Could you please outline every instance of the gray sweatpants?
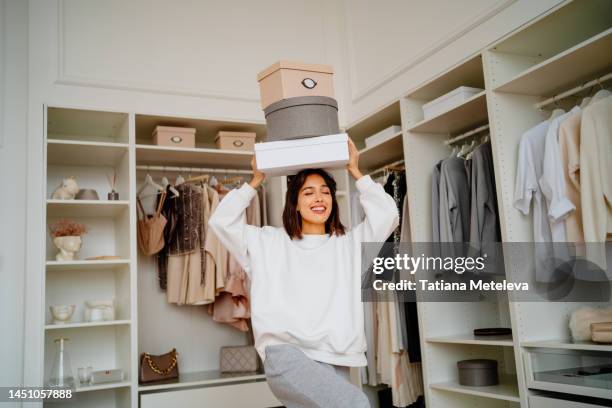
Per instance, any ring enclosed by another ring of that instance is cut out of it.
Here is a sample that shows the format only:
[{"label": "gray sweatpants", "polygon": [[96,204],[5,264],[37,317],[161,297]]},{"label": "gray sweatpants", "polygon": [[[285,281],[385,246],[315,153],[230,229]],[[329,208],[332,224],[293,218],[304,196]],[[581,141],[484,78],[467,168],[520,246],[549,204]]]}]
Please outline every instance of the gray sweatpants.
[{"label": "gray sweatpants", "polygon": [[370,408],[369,401],[365,394],[349,381],[349,368],[337,366],[312,360],[308,357],[298,348],[289,344],[276,345],[267,346],[265,350],[266,356],[264,363],[264,367],[268,385],[275,396],[288,408],[341,408],[345,407],[358,408]]}]

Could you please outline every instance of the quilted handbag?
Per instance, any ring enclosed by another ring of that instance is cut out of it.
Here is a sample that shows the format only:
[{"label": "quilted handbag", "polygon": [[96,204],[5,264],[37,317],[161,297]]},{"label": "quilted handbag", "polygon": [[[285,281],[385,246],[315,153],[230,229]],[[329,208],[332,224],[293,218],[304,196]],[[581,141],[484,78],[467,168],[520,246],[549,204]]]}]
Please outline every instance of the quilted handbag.
[{"label": "quilted handbag", "polygon": [[250,345],[244,346],[227,346],[221,347],[220,354],[220,371],[223,373],[248,372],[256,372],[259,367],[259,358],[254,346]]}]

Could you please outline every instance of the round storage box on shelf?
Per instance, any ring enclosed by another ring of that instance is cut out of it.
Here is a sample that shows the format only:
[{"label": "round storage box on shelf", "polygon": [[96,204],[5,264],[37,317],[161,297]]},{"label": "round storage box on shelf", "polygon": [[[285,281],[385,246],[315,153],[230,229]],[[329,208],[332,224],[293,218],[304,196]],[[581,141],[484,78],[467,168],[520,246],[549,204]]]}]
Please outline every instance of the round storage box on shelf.
[{"label": "round storage box on shelf", "polygon": [[264,110],[266,119],[267,129],[266,141],[277,141],[312,137],[335,134],[339,134],[338,111],[337,101],[333,98],[318,96],[305,96],[292,98],[284,99],[270,105]]},{"label": "round storage box on shelf", "polygon": [[499,380],[497,368],[497,361],[488,359],[471,359],[457,362],[459,380],[459,384],[465,386],[490,386],[499,384]]}]

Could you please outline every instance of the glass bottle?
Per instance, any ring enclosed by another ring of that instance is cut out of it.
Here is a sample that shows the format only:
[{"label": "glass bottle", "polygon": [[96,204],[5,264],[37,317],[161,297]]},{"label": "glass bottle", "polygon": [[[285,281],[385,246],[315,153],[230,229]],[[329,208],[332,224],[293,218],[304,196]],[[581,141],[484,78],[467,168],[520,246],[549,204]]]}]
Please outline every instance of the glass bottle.
[{"label": "glass bottle", "polygon": [[56,344],[56,352],[51,370],[49,374],[48,387],[54,387],[69,388],[74,389],[75,384],[69,356],[66,350],[66,346],[65,343],[70,339],[63,337],[53,340]]}]

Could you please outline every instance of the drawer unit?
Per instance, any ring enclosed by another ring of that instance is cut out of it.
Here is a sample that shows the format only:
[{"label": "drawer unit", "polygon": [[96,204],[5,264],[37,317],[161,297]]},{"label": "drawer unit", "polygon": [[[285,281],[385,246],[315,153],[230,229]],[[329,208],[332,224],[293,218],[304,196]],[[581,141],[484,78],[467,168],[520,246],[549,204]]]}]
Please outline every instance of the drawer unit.
[{"label": "drawer unit", "polygon": [[547,348],[526,348],[523,355],[527,387],[533,390],[537,390],[579,395],[597,398],[612,399],[612,355],[607,351],[578,350]]},{"label": "drawer unit", "polygon": [[554,398],[536,395],[534,396],[529,396],[529,407],[532,408],[602,408],[605,406],[591,404]]},{"label": "drawer unit", "polygon": [[140,394],[140,408],[166,408],[170,407],[191,408],[233,408],[238,407],[261,408],[265,408],[282,406],[282,404],[272,393],[268,386],[266,381],[251,382],[187,389],[174,390],[167,390],[159,392],[144,393]]}]

